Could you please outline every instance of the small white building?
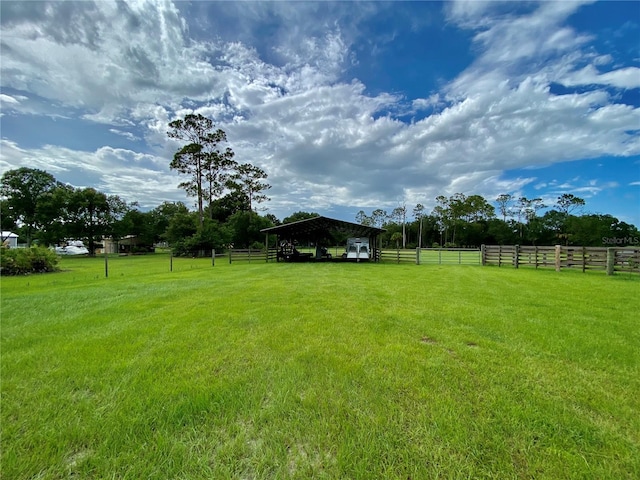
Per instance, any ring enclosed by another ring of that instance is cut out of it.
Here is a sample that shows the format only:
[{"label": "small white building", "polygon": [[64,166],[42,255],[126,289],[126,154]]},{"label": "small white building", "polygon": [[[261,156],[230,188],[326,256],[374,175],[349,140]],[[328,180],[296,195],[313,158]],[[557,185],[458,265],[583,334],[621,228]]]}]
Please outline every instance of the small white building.
[{"label": "small white building", "polygon": [[18,235],[12,232],[8,231],[0,231],[0,241],[2,245],[11,248],[17,248],[18,244]]}]

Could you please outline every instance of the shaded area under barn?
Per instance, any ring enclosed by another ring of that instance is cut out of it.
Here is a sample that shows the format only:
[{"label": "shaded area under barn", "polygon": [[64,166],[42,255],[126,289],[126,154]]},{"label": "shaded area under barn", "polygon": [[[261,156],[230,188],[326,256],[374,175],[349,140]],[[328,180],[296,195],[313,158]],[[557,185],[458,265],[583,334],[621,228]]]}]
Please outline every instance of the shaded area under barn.
[{"label": "shaded area under barn", "polygon": [[[316,261],[343,260],[343,258],[333,258],[328,252],[327,248],[333,246],[336,237],[355,237],[368,240],[371,248],[371,260],[379,262],[381,246],[381,235],[386,229],[353,223],[321,216],[311,218],[260,230],[266,235],[266,246],[270,245],[270,235],[276,235],[276,249],[268,248],[267,260],[272,259],[296,262],[297,261]],[[296,246],[311,242],[316,248],[316,253],[299,253]]]}]

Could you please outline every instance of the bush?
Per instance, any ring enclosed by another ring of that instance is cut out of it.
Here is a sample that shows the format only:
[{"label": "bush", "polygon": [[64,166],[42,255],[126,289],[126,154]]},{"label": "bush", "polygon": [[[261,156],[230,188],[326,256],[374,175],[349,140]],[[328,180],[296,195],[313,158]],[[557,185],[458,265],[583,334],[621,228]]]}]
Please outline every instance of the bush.
[{"label": "bush", "polygon": [[264,251],[265,247],[263,242],[254,241],[250,246],[250,249],[255,250],[259,250]]},{"label": "bush", "polygon": [[59,258],[55,252],[43,247],[34,247],[26,249],[16,249],[0,248],[0,275],[24,275],[32,273],[40,273],[51,272],[59,270],[58,264]]}]

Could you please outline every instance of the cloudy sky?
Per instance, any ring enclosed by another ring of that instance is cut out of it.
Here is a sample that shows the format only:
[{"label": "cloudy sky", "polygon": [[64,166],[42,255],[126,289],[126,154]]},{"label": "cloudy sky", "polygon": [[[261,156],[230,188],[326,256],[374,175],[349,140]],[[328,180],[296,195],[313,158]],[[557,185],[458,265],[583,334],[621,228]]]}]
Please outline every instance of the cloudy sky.
[{"label": "cloudy sky", "polygon": [[225,131],[238,161],[253,163],[267,170],[272,187],[267,211],[281,218],[301,209],[352,221],[359,210],[392,209],[404,202],[410,211],[418,201],[432,209],[436,195],[479,194],[493,201],[500,193],[542,198],[550,205],[564,192],[586,199],[585,213],[608,213],[640,226],[640,4],[636,2],[335,2],[177,2],[163,1],[119,2],[1,1],[1,131],[0,172],[23,166],[47,170],[59,180],[78,187],[91,186],[151,209],[164,201],[194,202],[176,187],[182,179],[167,167],[178,146],[166,137],[167,123],[194,111],[210,117]]}]

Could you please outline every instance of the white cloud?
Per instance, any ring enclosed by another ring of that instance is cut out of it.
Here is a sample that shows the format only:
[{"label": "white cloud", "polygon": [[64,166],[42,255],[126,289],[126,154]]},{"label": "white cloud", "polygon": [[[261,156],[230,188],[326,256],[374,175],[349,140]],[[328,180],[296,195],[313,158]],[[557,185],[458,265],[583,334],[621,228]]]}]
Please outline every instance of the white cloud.
[{"label": "white cloud", "polygon": [[27,165],[31,168],[43,169],[55,176],[57,180],[78,187],[93,186],[108,194],[117,194],[129,202],[138,201],[142,207],[154,207],[166,200],[184,201],[184,194],[176,187],[179,182],[176,175],[168,170],[168,164],[165,159],[128,150],[103,147],[94,151],[81,151],[50,145],[35,149],[26,149],[9,140],[0,140],[0,163],[3,171],[22,167]]},{"label": "white cloud", "polygon": [[567,86],[586,85],[606,85],[621,88],[631,89],[636,88],[640,88],[640,68],[634,67],[630,67],[622,68],[604,73],[599,73],[593,65],[588,65],[580,70],[571,73],[562,78],[561,83]]},{"label": "white cloud", "polygon": [[9,95],[4,94],[0,94],[0,102],[6,104],[14,105],[18,105],[20,103],[19,100]]},{"label": "white cloud", "polygon": [[130,132],[120,130],[112,128],[113,129],[109,129],[110,132],[128,139],[129,140],[133,141],[140,140],[140,138]]}]

